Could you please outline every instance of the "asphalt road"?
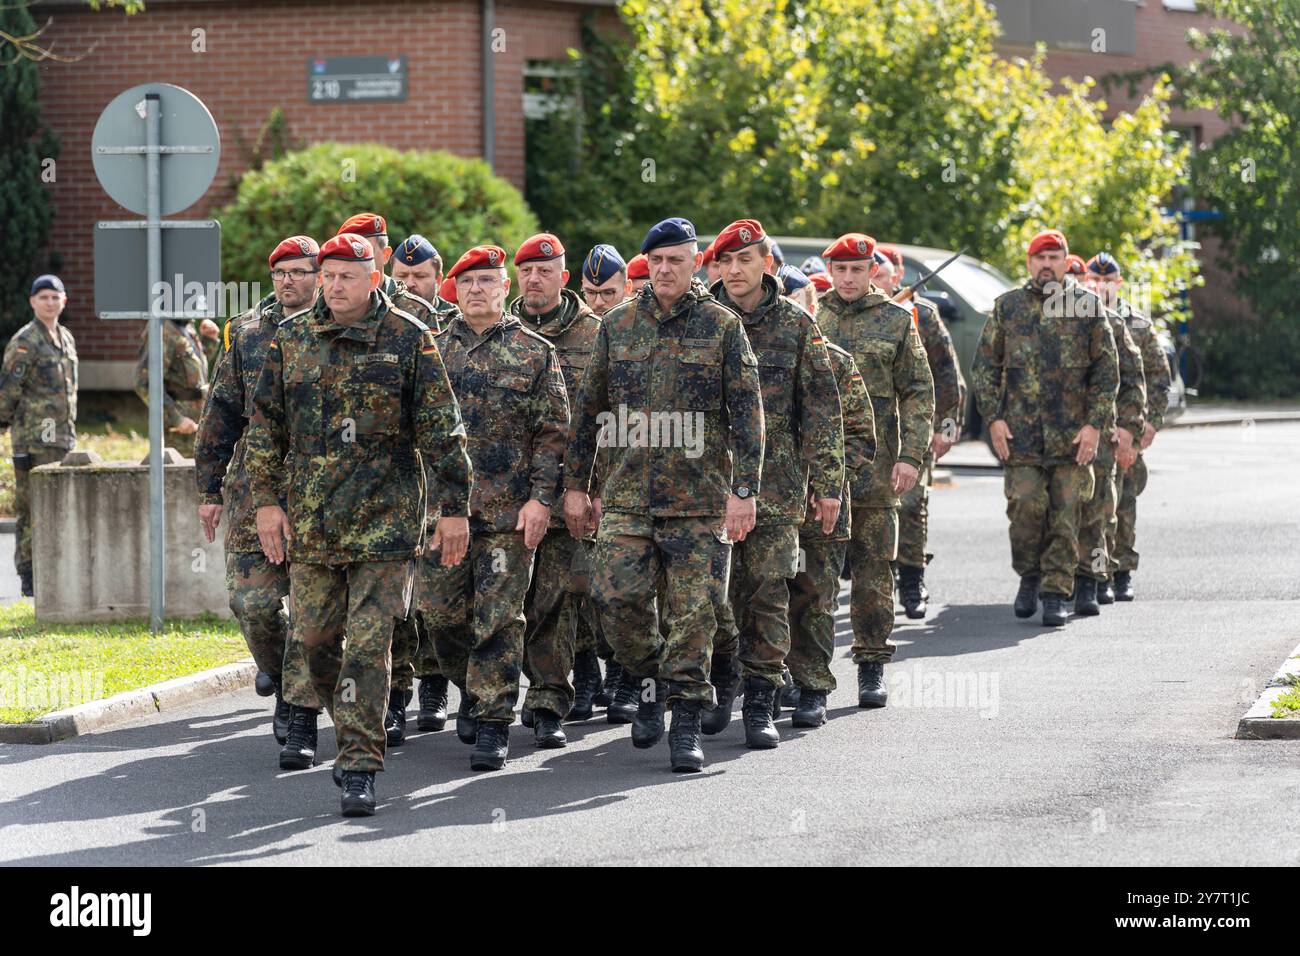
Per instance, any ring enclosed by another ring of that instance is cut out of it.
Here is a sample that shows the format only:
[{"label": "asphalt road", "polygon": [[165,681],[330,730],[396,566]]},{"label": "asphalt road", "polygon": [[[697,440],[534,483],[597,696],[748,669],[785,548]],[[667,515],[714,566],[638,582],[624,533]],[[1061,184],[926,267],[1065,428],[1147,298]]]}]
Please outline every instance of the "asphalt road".
[{"label": "asphalt road", "polygon": [[773,752],[747,752],[738,723],[706,744],[707,772],[692,777],[669,773],[666,749],[635,751],[624,728],[598,721],[567,725],[571,744],[563,751],[535,752],[528,732],[515,724],[509,765],[497,774],[473,774],[454,731],[412,736],[379,778],[380,813],[370,820],[343,821],[330,775],[333,734],[322,733],[323,765],[303,774],[278,773],[266,702],[244,691],[137,725],[43,747],[0,746],[0,862],[36,864],[455,863],[1281,864],[1300,862],[1300,743],[1232,740],[1237,720],[1300,638],[1294,612],[1300,588],[1294,477],[1300,464],[1300,424],[1162,433],[1150,457],[1152,482],[1140,502],[1138,600],[1054,632],[1015,618],[1000,476],[958,472],[956,485],[933,497],[932,614],[924,624],[899,624],[887,710],[858,711],[852,662],[838,656],[829,725],[808,733],[781,722],[782,744]]}]

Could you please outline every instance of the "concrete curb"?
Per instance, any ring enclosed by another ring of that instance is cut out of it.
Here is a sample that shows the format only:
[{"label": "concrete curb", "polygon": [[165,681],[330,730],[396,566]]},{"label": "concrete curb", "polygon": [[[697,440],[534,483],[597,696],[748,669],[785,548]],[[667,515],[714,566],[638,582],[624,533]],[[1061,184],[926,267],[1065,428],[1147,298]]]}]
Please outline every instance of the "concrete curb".
[{"label": "concrete curb", "polygon": [[226,665],[51,713],[29,723],[0,725],[0,743],[45,744],[99,730],[251,686],[258,670],[251,659]]},{"label": "concrete curb", "polygon": [[1267,685],[1260,696],[1241,719],[1234,737],[1238,739],[1300,739],[1300,718],[1275,718],[1271,716],[1274,702],[1282,693],[1292,689],[1292,680],[1300,677],[1300,645],[1293,650]]},{"label": "concrete curb", "polygon": [[1300,422],[1300,412],[1270,412],[1262,411],[1257,413],[1227,413],[1204,417],[1187,419],[1182,416],[1167,422],[1162,430],[1222,426],[1241,425],[1246,422],[1263,423],[1275,423]]}]

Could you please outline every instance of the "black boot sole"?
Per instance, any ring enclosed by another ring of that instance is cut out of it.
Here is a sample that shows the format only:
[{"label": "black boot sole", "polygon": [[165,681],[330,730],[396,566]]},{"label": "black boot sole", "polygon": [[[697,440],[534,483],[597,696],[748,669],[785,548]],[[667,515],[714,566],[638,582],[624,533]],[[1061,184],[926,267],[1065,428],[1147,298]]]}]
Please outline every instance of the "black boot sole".
[{"label": "black boot sole", "polygon": [[579,722],[589,720],[593,715],[593,709],[589,707],[582,709],[575,706],[571,708],[569,712],[565,718],[565,722]]},{"label": "black boot sole", "polygon": [[915,620],[925,619],[927,611],[923,608],[918,608],[914,609],[905,607],[904,610],[905,615],[908,619]]},{"label": "black boot sole", "polygon": [[386,745],[389,747],[395,747],[404,743],[405,739],[405,731],[399,733],[386,731],[385,733]]},{"label": "black boot sole", "polygon": [[1074,615],[1081,617],[1099,616],[1101,612],[1099,606],[1074,606]]},{"label": "black boot sole", "polygon": [[281,770],[292,771],[309,769],[316,764],[315,756],[314,752],[309,756],[298,753],[294,753],[288,754],[282,752],[279,756],[279,766]]},{"label": "black boot sole", "polygon": [[636,708],[632,708],[630,713],[625,709],[611,707],[607,712],[606,717],[608,723],[618,725],[631,724],[633,721],[633,716]]},{"label": "black boot sole", "polygon": [[797,712],[791,716],[791,723],[792,727],[806,729],[815,729],[821,727],[826,723],[826,719],[825,715],[818,716],[810,715],[801,715]]},{"label": "black boot sole", "polygon": [[355,800],[344,798],[341,803],[342,813],[343,817],[366,817],[375,815],[375,806],[367,801]]},{"label": "black boot sole", "polygon": [[1135,599],[1135,595],[1122,596],[1117,594],[1115,598],[1116,602],[1125,602],[1123,603],[1133,602]]},{"label": "black boot sole", "polygon": [[752,738],[747,735],[746,740],[746,745],[747,749],[763,750],[764,749],[777,749],[779,742],[779,737],[775,740],[764,738]]},{"label": "black boot sole", "polygon": [[472,770],[479,771],[494,771],[502,769],[506,761],[506,758],[493,755],[476,755],[471,757],[470,766]]},{"label": "black boot sole", "polygon": [[561,749],[567,746],[567,738],[545,737],[543,738],[535,738],[536,749]]},{"label": "black boot sole", "polygon": [[673,773],[697,773],[702,772],[704,764],[703,757],[697,758],[692,757],[673,760],[671,764],[671,769]]},{"label": "black boot sole", "polygon": [[858,706],[861,709],[873,709],[882,708],[887,706],[887,696],[865,695],[859,695]]},{"label": "black boot sole", "polygon": [[1018,607],[1013,607],[1013,610],[1016,617],[1022,619],[1027,619],[1033,616],[1038,611],[1037,602],[1034,607],[1028,610]]},{"label": "black boot sole", "polygon": [[663,737],[665,731],[661,730],[651,738],[632,736],[632,745],[637,749],[650,749],[657,745]]},{"label": "black boot sole", "polygon": [[444,729],[448,718],[444,716],[442,717],[427,717],[419,714],[416,719],[416,726],[419,731],[426,732],[438,732]]}]

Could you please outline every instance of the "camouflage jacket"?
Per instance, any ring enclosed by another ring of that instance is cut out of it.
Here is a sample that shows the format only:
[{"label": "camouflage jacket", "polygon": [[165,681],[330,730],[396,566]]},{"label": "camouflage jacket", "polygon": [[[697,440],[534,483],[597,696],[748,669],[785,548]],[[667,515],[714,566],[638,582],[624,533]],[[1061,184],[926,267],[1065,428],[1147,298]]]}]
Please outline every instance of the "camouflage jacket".
[{"label": "camouflage jacket", "polygon": [[[542,336],[554,346],[564,379],[567,395],[571,401],[577,401],[583,376],[589,363],[600,326],[600,320],[585,302],[569,289],[562,289],[560,306],[542,315],[532,316],[525,310],[521,296],[512,302],[509,310],[525,328]],[[564,528],[562,507],[557,499],[563,492],[562,483],[556,490],[557,501],[552,513],[550,526],[554,529]]]},{"label": "camouflage jacket", "polygon": [[567,396],[556,350],[542,337],[526,329],[515,317],[507,315],[480,335],[459,315],[435,338],[463,413],[474,474],[470,508],[472,531],[514,531],[520,508],[532,497],[557,510],[556,496],[569,420]]},{"label": "camouflage jacket", "polygon": [[873,288],[857,300],[846,303],[834,289],[826,293],[819,303],[819,321],[827,337],[852,355],[862,375],[873,404],[877,446],[870,482],[852,482],[853,502],[872,507],[897,507],[899,499],[892,491],[892,472],[896,462],[905,462],[919,469],[930,444],[935,410],[934,386],[926,356],[910,310],[892,302],[882,291]]},{"label": "camouflage jacket", "polygon": [[[246,465],[246,443],[242,440],[253,411],[253,398],[267,350],[279,323],[311,312],[312,305],[305,306],[286,318],[281,304],[272,294],[248,312],[229,320],[226,329],[226,348],[219,360],[199,424],[194,451],[196,481],[200,504],[224,504],[226,526],[225,549],[228,553],[261,552]],[[281,487],[280,504],[286,506]]]},{"label": "camouflage jacket", "polygon": [[[208,361],[206,353],[192,324],[164,319],[162,324],[163,408],[164,427],[170,429],[179,426],[183,418],[188,417],[196,422],[200,418],[208,387]],[[135,392],[147,406],[149,402],[148,357],[148,327],[143,333],[135,380]]]},{"label": "camouflage jacket", "polygon": [[1164,416],[1168,407],[1171,376],[1169,364],[1152,322],[1149,318],[1120,298],[1116,310],[1126,321],[1128,329],[1141,353],[1146,389],[1146,411],[1145,420],[1158,430],[1164,426]]},{"label": "camouflage jacket", "polygon": [[[403,311],[421,321],[435,334],[442,328],[443,318],[432,303],[408,289],[404,283],[385,274],[381,282],[381,290],[399,310]],[[446,305],[451,305],[440,299]]]},{"label": "camouflage jacket", "polygon": [[1044,307],[1055,298],[1053,293],[1029,283],[1000,295],[982,332],[973,365],[972,382],[981,415],[987,423],[1003,419],[1011,431],[1009,464],[1031,465],[1072,463],[1077,453],[1073,438],[1084,424],[1104,431],[1115,405],[1119,379],[1117,352],[1112,332],[1097,298],[1086,292],[1075,299],[1089,315],[1068,315],[1069,311]]},{"label": "camouflage jacket", "polygon": [[277,504],[287,466],[288,517],[295,537],[289,545],[290,560],[326,564],[411,558],[422,547],[430,520],[440,516],[468,516],[471,471],[459,409],[431,331],[377,291],[363,320],[351,326],[336,323],[322,297],[311,311],[280,323],[269,343],[254,397],[253,416],[246,434],[246,464],[254,507]]},{"label": "camouflage jacket", "polygon": [[701,283],[694,280],[686,293],[666,311],[661,309],[648,282],[639,295],[612,308],[604,317],[574,414],[565,461],[565,486],[571,489],[588,489],[598,445],[603,445],[609,467],[601,482],[602,510],[655,517],[702,516],[721,518],[729,492],[742,488],[759,494],[764,451],[764,421],[758,364],[737,314],[719,304]]},{"label": "camouflage jacket", "polygon": [[876,451],[876,437],[872,403],[863,379],[851,355],[832,343],[826,343],[837,385],[844,426],[845,485],[841,497],[841,509],[831,536],[821,534],[819,522],[813,520],[810,508],[799,534],[803,540],[823,540],[846,541],[850,539],[851,519],[851,498],[848,485],[854,481],[869,482]]},{"label": "camouflage jacket", "polygon": [[16,332],[6,347],[0,372],[0,427],[12,427],[12,450],[17,453],[40,449],[72,450],[76,443],[75,423],[77,410],[78,360],[73,335],[60,322],[55,325],[56,344],[39,319],[33,319]]},{"label": "camouflage jacket", "polygon": [[928,299],[918,296],[914,298],[918,330],[932,376],[935,396],[935,410],[932,422],[934,432],[942,434],[946,428],[954,436],[963,428],[967,401],[967,386],[961,372],[958,357],[950,334],[943,322],[937,309]]},{"label": "camouflage jacket", "polygon": [[454,317],[459,314],[459,307],[454,303],[442,298],[441,296],[435,295],[434,299],[430,302],[434,313],[437,317],[439,322],[439,327],[445,327],[450,321]]},{"label": "camouflage jacket", "polygon": [[780,295],[776,279],[764,274],[762,296],[752,313],[746,314],[730,299],[721,280],[710,289],[719,302],[741,315],[745,331],[758,362],[766,433],[762,474],[762,492],[757,501],[758,524],[798,524],[804,517],[809,487],[820,497],[841,497],[844,480],[844,429],[835,377],[820,328],[807,311]]}]

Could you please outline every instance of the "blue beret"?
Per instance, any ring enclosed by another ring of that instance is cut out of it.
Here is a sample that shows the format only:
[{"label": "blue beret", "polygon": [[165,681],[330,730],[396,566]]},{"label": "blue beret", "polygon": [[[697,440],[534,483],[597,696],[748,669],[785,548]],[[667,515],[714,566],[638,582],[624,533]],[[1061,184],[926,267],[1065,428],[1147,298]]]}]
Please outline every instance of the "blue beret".
[{"label": "blue beret", "polygon": [[428,239],[418,234],[414,234],[403,240],[396,248],[394,252],[394,259],[408,266],[417,265],[434,258],[438,254],[435,248]]},{"label": "blue beret", "polygon": [[781,282],[784,294],[788,295],[799,289],[811,284],[809,279],[800,271],[787,264],[780,266],[776,274],[777,279]]},{"label": "blue beret", "polygon": [[654,249],[665,246],[678,245],[696,240],[696,231],[694,226],[689,220],[678,217],[672,217],[659,222],[649,230],[643,242],[640,250],[642,254],[646,254]]},{"label": "blue beret", "polygon": [[32,285],[29,295],[33,296],[41,291],[49,289],[60,293],[64,293],[65,289],[63,284],[59,277],[49,274],[45,274],[36,278]]},{"label": "blue beret", "polygon": [[620,272],[626,270],[627,265],[615,247],[609,244],[602,243],[593,247],[585,258],[582,268],[582,276],[594,285],[602,284],[610,279]]},{"label": "blue beret", "polygon": [[779,267],[783,266],[785,264],[784,255],[778,244],[774,241],[772,241],[770,254],[773,256],[774,264]]},{"label": "blue beret", "polygon": [[1109,252],[1099,252],[1087,262],[1086,267],[1088,271],[1098,275],[1105,275],[1116,274],[1120,272],[1120,266],[1116,259]]},{"label": "blue beret", "polygon": [[805,259],[799,270],[805,275],[811,275],[817,273],[828,271],[825,261],[821,257],[813,255]]}]

